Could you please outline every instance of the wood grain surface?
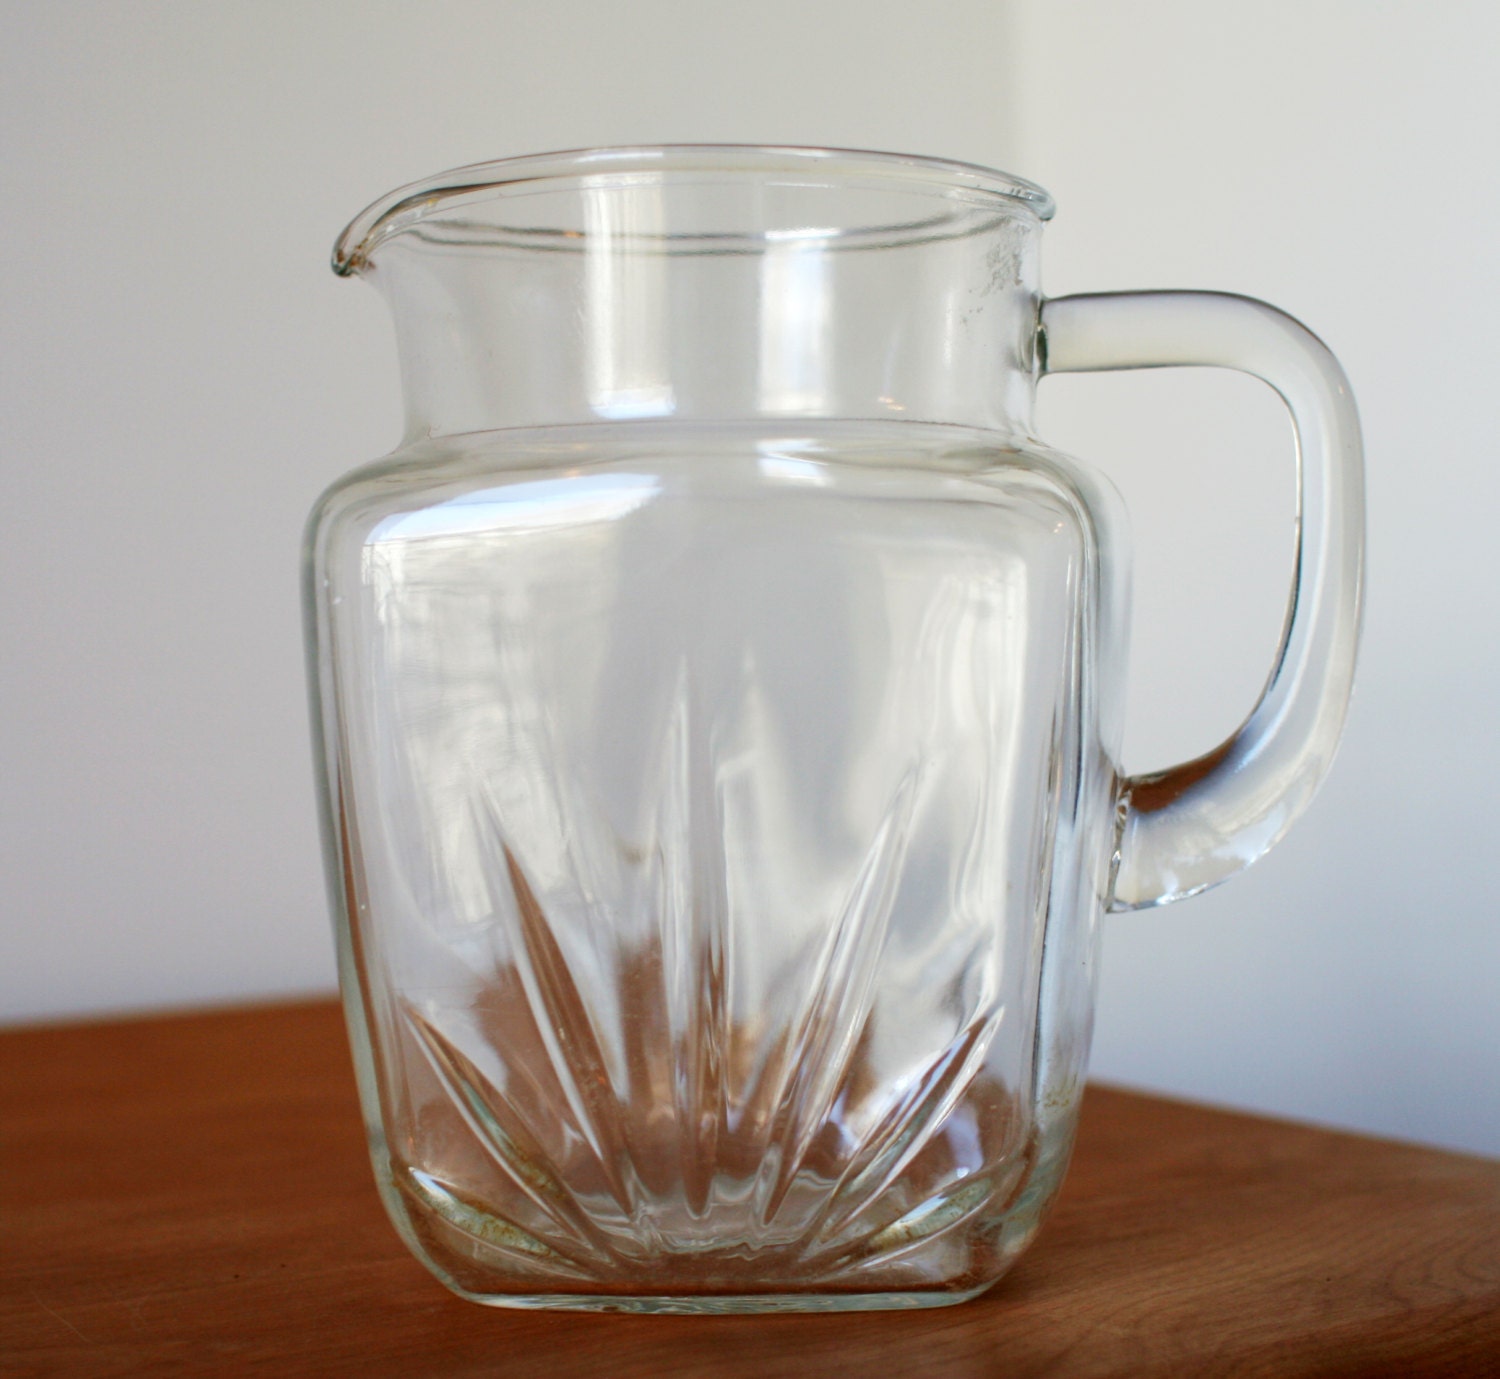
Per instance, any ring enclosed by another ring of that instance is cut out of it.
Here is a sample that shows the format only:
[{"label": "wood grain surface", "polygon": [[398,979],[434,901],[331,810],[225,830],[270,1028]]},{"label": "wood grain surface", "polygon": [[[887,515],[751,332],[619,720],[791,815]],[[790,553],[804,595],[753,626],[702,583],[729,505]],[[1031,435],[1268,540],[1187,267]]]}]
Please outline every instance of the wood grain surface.
[{"label": "wood grain surface", "polygon": [[999,1287],[970,1304],[923,1312],[711,1318],[517,1312],[479,1307],[453,1298],[405,1252],[379,1207],[365,1150],[340,1018],[330,1003],[0,1032],[0,1373],[8,1376],[149,1374],[427,1376],[801,1376],[1500,1375],[1500,1164],[1101,1089],[1089,1090],[1074,1170],[1037,1244]]}]

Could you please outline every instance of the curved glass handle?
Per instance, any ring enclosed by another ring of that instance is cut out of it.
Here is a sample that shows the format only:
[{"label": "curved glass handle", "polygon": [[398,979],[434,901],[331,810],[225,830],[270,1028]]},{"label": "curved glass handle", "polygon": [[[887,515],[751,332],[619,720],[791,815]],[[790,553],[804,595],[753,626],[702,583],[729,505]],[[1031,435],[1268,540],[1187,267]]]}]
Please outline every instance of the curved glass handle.
[{"label": "curved glass handle", "polygon": [[1165,903],[1203,890],[1242,870],[1276,843],[1305,809],[1331,763],[1346,715],[1356,657],[1363,579],[1363,470],[1359,424],[1348,382],[1333,355],[1311,332],[1285,313],[1254,299],[1220,293],[1163,291],[1081,295],[1046,301],[1041,308],[1040,359],[1045,373],[1181,366],[1221,366],[1249,373],[1272,385],[1290,409],[1296,435],[1299,483],[1295,572],[1279,654],[1262,696],[1248,719],[1224,744],[1194,761],[1122,782],[1117,860],[1110,909],[1123,910]]}]

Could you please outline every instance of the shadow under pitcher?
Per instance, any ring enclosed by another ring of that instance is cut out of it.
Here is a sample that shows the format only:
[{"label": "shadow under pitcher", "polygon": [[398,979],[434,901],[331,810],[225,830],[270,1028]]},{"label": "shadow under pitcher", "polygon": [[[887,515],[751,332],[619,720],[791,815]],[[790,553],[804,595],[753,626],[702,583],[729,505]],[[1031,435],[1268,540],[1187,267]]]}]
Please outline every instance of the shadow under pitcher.
[{"label": "shadow under pitcher", "polygon": [[[376,1176],[390,1217],[413,1252],[452,1290],[489,1305],[709,1312],[924,1306],[965,1300],[992,1285],[1033,1238],[1070,1157],[1090,1038],[1099,916],[1188,896],[1234,874],[1281,838],[1325,775],[1342,726],[1355,660],[1361,588],[1362,482],[1357,416],[1341,368],[1314,335],[1276,309],[1248,298],[1192,291],[1042,298],[1036,264],[1047,193],[1001,172],[923,158],[817,149],[684,146],[595,150],[479,164],[396,191],[357,217],[336,245],[334,268],[379,286],[395,319],[408,420],[400,448],[337,482],[315,505],[306,543],[306,617],[327,858],[346,1007]],[[1129,566],[1119,502],[1107,480],[1033,435],[1032,394],[1047,373],[1175,365],[1227,366],[1265,379],[1288,403],[1298,440],[1299,542],[1284,641],[1262,698],[1234,737],[1201,759],[1141,778],[1118,772]]]}]

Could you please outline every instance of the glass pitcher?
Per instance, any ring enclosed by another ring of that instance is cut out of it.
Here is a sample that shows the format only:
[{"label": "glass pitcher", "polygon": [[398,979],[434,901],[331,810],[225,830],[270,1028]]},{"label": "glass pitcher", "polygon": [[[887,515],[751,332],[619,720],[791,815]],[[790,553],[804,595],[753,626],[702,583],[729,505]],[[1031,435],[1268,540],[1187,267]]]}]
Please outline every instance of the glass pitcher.
[{"label": "glass pitcher", "polygon": [[[1310,332],[1263,302],[1207,292],[1151,292],[1045,299],[1038,293],[1038,235],[1053,206],[1038,186],[980,167],[902,156],[798,148],[666,147],[596,150],[471,166],[397,191],[363,212],[338,240],[334,268],[378,285],[394,310],[408,421],[398,450],[337,482],[317,503],[306,539],[306,606],[327,857],[347,1013],[378,1184],[406,1243],[449,1288],[490,1305],[707,1312],[922,1306],[964,1300],[993,1284],[1033,1237],[1066,1169],[1086,1072],[1099,915],[1188,896],[1237,872],[1282,837],[1329,767],[1349,696],[1360,609],[1362,514],[1359,424],[1340,366]],[[1232,739],[1199,760],[1136,779],[1118,773],[1127,604],[1125,528],[1109,483],[1032,434],[1033,389],[1048,372],[1220,365],[1264,378],[1286,399],[1297,432],[1300,494],[1295,578],[1279,658],[1258,706]]]}]

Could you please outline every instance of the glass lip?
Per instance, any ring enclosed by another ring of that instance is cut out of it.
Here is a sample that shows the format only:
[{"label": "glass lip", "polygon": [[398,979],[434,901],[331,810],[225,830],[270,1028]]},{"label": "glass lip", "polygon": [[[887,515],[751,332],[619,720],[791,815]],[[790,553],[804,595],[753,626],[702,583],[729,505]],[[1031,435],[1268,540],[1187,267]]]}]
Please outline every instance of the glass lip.
[{"label": "glass lip", "polygon": [[367,266],[378,244],[436,213],[455,200],[513,187],[550,182],[560,184],[598,176],[646,177],[685,173],[823,176],[831,182],[878,183],[1025,211],[1040,221],[1050,220],[1056,206],[1050,194],[1033,182],[981,165],[916,155],[828,147],[721,144],[673,144],[590,148],[508,158],[466,165],[402,186],[370,204],[346,226],[335,243],[331,267],[341,276],[355,275]]}]

